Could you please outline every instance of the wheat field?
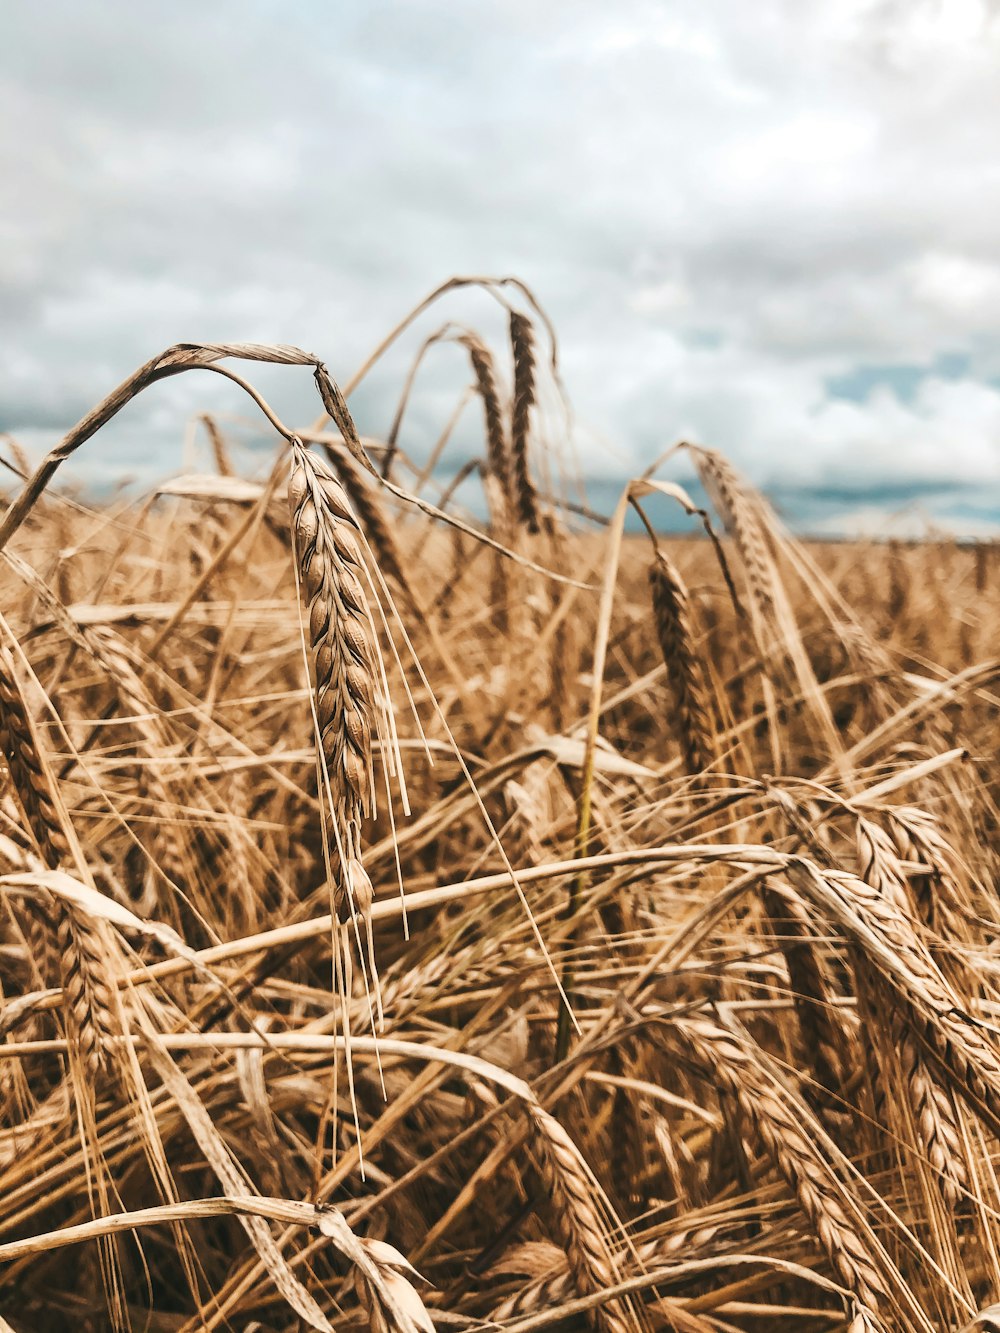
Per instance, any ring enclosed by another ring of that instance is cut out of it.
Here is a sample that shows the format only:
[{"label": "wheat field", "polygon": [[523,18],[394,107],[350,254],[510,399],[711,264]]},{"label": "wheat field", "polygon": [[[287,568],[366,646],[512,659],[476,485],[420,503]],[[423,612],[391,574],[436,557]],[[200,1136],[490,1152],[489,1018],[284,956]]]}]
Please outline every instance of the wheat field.
[{"label": "wheat field", "polygon": [[[562,1329],[918,1333],[1000,1328],[1000,984],[996,743],[1000,556],[989,543],[802,543],[717,451],[681,445],[710,502],[704,507],[656,469],[629,484],[613,514],[594,515],[553,439],[565,408],[549,321],[520,283],[449,282],[414,314],[471,284],[510,321],[503,341],[451,324],[428,340],[451,342],[456,394],[479,419],[480,453],[449,468],[449,426],[427,465],[407,457],[405,407],[424,347],[385,439],[360,438],[347,401],[410,318],[340,388],[322,363],[297,348],[181,345],[142,366],[36,467],[7,439],[0,629],[0,735],[7,771],[0,804],[0,1328],[170,1331]],[[208,464],[139,498],[92,503],[58,488],[56,470],[135,396],[190,368],[229,374],[275,434],[271,458],[241,455],[212,416],[197,424]],[[292,430],[252,386],[257,362],[316,379],[318,420]],[[685,537],[658,536],[653,516],[669,504],[687,515]],[[482,496],[479,508],[457,505],[462,480]]]}]

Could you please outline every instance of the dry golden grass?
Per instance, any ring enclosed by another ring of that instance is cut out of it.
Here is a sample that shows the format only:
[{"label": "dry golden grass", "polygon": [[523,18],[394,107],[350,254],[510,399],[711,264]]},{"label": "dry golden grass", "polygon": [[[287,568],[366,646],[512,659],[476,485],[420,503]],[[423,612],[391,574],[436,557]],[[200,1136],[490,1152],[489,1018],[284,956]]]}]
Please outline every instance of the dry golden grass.
[{"label": "dry golden grass", "polygon": [[[402,408],[388,449],[358,436],[344,398],[316,358],[291,348],[180,347],[150,362],[77,427],[31,480],[16,454],[1,537],[0,737],[8,771],[0,805],[0,1328],[204,1330],[563,1328],[922,1333],[990,1327],[1000,1298],[1000,1030],[997,875],[998,555],[992,546],[797,543],[719,454],[691,451],[715,504],[709,526],[678,487],[637,480],[608,521],[592,522],[556,491],[561,401],[550,328],[523,286],[480,281],[509,310],[509,346],[454,332],[485,417],[482,465],[493,523],[484,526],[408,458]],[[312,368],[327,416],[296,434],[238,377],[276,429],[276,453],[258,480],[215,418],[203,419],[218,478],[175,482],[162,497],[92,508],[47,487],[58,465],[135,394],[188,367],[233,372],[234,358]],[[691,513],[690,537],[624,536],[625,513],[666,495]]]}]

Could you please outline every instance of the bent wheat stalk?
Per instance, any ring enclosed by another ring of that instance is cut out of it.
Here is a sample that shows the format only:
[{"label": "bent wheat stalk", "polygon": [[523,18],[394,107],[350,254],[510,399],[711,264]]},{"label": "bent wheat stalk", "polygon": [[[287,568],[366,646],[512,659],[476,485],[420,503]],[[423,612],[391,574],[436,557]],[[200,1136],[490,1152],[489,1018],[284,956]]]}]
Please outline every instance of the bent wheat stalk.
[{"label": "bent wheat stalk", "polygon": [[827,870],[821,873],[800,857],[788,862],[787,876],[802,893],[829,915],[865,950],[867,960],[882,974],[932,1066],[995,1132],[1000,1131],[1000,1055],[979,1020],[969,1012],[916,933],[911,918],[871,886],[846,872]]}]

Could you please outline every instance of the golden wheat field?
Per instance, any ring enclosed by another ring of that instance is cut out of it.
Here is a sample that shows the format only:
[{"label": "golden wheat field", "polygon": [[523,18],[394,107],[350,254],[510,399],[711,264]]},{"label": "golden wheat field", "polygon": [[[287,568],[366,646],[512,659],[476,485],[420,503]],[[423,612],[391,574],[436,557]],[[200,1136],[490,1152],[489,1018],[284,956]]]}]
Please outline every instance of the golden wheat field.
[{"label": "golden wheat field", "polygon": [[[321,361],[290,348],[182,345],[149,362],[77,427],[36,471],[8,440],[0,628],[2,987],[0,1033],[0,1328],[272,1333],[366,1327],[381,1333],[547,1329],[932,1333],[1000,1327],[1000,983],[996,742],[1000,556],[987,544],[800,543],[718,452],[685,446],[712,504],[705,510],[652,470],[599,522],[551,447],[561,397],[548,322],[520,286],[485,283],[510,322],[503,342],[449,326],[481,428],[482,520],[407,454],[402,408],[387,440],[360,438],[346,402],[377,356],[340,390]],[[60,490],[57,469],[133,397],[168,376],[203,367],[232,376],[274,429],[272,459],[235,457],[220,422],[199,425],[211,466],[139,499],[93,505]],[[318,421],[291,429],[252,388],[258,361],[316,380]],[[670,502],[688,512],[689,536],[658,537],[649,510]]]}]

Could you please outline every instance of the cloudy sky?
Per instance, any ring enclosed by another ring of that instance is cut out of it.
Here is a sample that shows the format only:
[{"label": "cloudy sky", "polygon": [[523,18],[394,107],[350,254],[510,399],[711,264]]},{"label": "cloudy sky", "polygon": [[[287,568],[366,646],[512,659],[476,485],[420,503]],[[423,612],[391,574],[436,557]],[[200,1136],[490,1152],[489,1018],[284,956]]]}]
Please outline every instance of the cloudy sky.
[{"label": "cloudy sky", "polygon": [[[909,498],[971,530],[1000,519],[1000,14],[984,0],[698,0],[493,0],[246,0],[16,2],[4,7],[0,45],[0,425],[38,452],[145,358],[176,340],[292,341],[317,353],[345,380],[386,329],[434,285],[455,272],[515,273],[531,284],[555,321],[586,471],[606,483],[632,474],[678,437],[694,437],[722,448],[761,486],[826,496],[849,521]],[[233,388],[192,374],[150,391],[75,462],[72,477],[99,479],[180,469],[186,421],[200,409],[246,414]],[[412,447],[445,419],[468,374],[454,347],[433,357],[412,417]],[[384,432],[418,329],[357,396],[361,431]],[[308,374],[287,372],[263,381],[285,419],[308,423],[315,414]],[[500,332],[488,298],[460,300],[421,326],[425,334],[447,315]]]}]

